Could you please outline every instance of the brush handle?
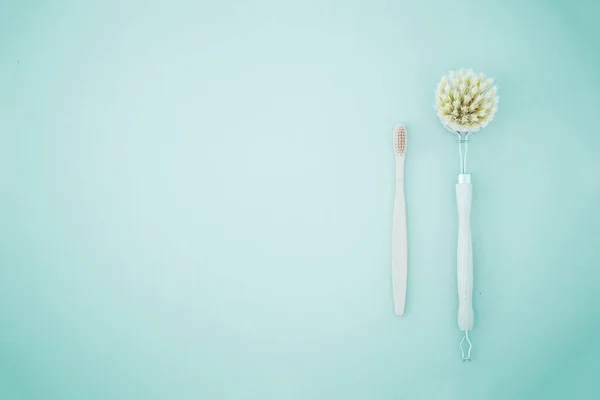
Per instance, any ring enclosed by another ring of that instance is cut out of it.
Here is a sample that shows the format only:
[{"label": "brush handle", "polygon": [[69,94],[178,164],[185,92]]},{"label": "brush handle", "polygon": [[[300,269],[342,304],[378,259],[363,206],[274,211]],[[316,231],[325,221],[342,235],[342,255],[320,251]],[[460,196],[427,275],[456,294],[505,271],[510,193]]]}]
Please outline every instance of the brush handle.
[{"label": "brush handle", "polygon": [[398,156],[396,160],[396,185],[394,209],[393,220],[392,245],[392,275],[394,306],[396,315],[401,316],[404,314],[406,297],[407,281],[407,238],[406,215],[406,210],[404,188],[404,157]]},{"label": "brush handle", "polygon": [[474,323],[474,315],[472,305],[473,283],[473,261],[470,220],[472,193],[472,185],[470,182],[470,175],[462,173],[459,177],[459,183],[456,184],[456,193],[458,213],[458,237],[457,260],[457,274],[459,306],[458,315],[458,323],[460,331],[470,331]]}]

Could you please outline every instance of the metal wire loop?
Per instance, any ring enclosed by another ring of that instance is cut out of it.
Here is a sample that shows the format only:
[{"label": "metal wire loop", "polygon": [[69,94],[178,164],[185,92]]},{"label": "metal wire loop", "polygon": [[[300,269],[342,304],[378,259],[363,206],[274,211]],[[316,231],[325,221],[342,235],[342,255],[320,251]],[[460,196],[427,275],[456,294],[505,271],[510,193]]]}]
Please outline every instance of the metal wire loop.
[{"label": "metal wire loop", "polygon": [[[464,335],[461,341],[459,346],[461,350],[462,360],[465,361],[471,361],[471,356],[472,344],[469,339],[468,332],[469,331],[464,331]],[[467,355],[465,357],[465,352],[463,347],[463,343],[466,341],[468,345]]]}]

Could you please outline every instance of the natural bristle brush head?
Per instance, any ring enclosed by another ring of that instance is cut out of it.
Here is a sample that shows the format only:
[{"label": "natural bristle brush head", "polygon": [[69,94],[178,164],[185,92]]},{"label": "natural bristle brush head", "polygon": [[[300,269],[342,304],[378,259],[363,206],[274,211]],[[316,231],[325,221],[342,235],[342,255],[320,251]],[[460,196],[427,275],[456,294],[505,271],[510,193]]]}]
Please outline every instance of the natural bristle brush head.
[{"label": "natural bristle brush head", "polygon": [[494,80],[486,77],[481,73],[477,74],[471,69],[462,69],[456,72],[452,71],[446,76],[442,77],[437,87],[435,108],[442,123],[449,130],[459,133],[470,133],[475,132],[486,126],[494,117],[498,108],[499,99],[497,95],[497,88],[494,84]]},{"label": "natural bristle brush head", "polygon": [[406,148],[407,140],[406,129],[403,124],[399,124],[395,126],[394,135],[394,150],[397,155],[404,155]]}]

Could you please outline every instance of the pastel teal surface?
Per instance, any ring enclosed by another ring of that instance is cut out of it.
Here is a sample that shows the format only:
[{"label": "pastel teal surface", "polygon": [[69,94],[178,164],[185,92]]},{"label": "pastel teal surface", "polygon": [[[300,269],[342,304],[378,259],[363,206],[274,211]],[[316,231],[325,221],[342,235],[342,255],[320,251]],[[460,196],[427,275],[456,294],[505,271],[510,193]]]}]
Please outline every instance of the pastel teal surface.
[{"label": "pastel teal surface", "polygon": [[[599,2],[587,1],[401,1],[397,0],[219,1],[167,0],[51,1],[4,0],[0,1],[0,400],[377,399],[591,399],[600,397],[600,133]],[[466,66],[496,78],[501,101],[497,117],[471,144],[468,168],[474,177],[473,226],[475,273],[473,363],[460,362],[456,283],[456,210],[454,188],[459,165],[455,140],[440,125],[433,109],[434,89],[442,74]],[[390,249],[394,178],[392,131],[396,122],[405,122],[409,133],[406,170],[409,242],[409,278],[406,316],[394,316],[391,290]]]}]

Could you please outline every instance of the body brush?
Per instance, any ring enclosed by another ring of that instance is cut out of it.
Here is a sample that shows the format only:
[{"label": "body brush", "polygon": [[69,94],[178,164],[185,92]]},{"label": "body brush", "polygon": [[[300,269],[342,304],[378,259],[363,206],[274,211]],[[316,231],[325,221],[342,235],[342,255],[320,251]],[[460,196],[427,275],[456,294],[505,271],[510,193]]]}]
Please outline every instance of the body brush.
[{"label": "body brush", "polygon": [[463,361],[470,361],[472,345],[469,339],[468,332],[473,328],[474,320],[474,314],[472,304],[473,282],[473,257],[470,225],[472,192],[471,175],[467,173],[467,156],[468,144],[474,133],[486,126],[494,117],[497,110],[499,101],[496,88],[492,79],[488,79],[482,74],[476,74],[471,70],[462,70],[455,72],[450,72],[448,76],[442,77],[437,87],[435,108],[441,122],[446,129],[456,135],[458,144],[460,163],[460,172],[456,186],[456,194],[458,213],[457,281],[458,285],[458,325],[463,334],[460,346]]}]

